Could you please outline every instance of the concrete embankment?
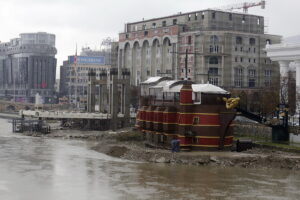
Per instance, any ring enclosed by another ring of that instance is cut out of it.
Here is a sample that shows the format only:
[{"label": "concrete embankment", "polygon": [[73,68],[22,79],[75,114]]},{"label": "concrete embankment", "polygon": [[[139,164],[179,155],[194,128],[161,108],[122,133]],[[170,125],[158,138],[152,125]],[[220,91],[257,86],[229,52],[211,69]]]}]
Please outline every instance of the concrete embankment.
[{"label": "concrete embankment", "polygon": [[130,129],[124,129],[117,132],[105,131],[104,132],[94,131],[61,130],[57,130],[49,134],[45,135],[34,133],[27,133],[26,135],[32,136],[53,138],[74,139],[79,139],[97,141],[98,144],[92,147],[93,150],[115,157],[136,161],[172,164],[197,165],[217,166],[224,167],[231,167],[235,166],[247,168],[275,168],[299,170],[300,168],[300,153],[295,153],[287,152],[259,147],[241,153],[235,152],[224,152],[220,151],[212,152],[201,151],[195,152],[185,152],[173,153],[168,150],[149,148],[145,147],[144,142],[142,139],[141,134],[137,131],[133,131]]},{"label": "concrete embankment", "polygon": [[18,112],[0,112],[0,118],[9,119],[17,118],[20,117]]}]

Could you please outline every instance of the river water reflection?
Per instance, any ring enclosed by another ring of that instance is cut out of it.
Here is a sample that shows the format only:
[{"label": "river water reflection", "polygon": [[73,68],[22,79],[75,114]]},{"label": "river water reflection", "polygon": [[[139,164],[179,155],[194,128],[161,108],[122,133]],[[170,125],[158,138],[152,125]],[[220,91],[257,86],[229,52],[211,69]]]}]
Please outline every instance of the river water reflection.
[{"label": "river water reflection", "polygon": [[188,166],[180,166],[160,164],[137,163],[114,158],[95,152],[89,148],[96,143],[72,140],[50,139],[27,137],[11,133],[11,125],[6,120],[0,118],[0,200],[71,200],[126,199],[130,200],[139,199],[300,199],[300,173],[295,171],[232,168],[225,169],[221,168]]}]

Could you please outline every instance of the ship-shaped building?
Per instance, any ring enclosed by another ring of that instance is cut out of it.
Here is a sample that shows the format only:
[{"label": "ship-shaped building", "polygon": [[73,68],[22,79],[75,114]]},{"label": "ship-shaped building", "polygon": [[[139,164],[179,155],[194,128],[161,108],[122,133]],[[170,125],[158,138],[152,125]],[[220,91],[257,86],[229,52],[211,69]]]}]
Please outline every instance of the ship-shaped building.
[{"label": "ship-shaped building", "polygon": [[207,150],[230,149],[233,142],[233,131],[232,122],[236,114],[234,107],[237,105],[239,98],[230,98],[230,93],[217,86],[210,84],[194,84],[190,81],[186,80],[172,80],[166,77],[151,77],[141,84],[141,93],[139,110],[137,116],[137,127],[144,133],[147,143],[154,146],[166,148],[170,148],[172,139],[176,139],[180,141],[180,148],[183,150]]}]

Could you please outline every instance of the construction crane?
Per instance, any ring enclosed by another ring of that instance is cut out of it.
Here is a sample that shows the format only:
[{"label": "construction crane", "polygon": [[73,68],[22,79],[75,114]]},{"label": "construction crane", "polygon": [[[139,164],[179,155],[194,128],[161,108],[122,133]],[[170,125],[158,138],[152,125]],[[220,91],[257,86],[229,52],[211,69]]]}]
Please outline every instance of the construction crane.
[{"label": "construction crane", "polygon": [[261,2],[246,2],[239,4],[231,5],[227,6],[224,8],[222,9],[221,7],[222,10],[231,11],[235,10],[236,9],[243,9],[244,14],[245,13],[248,13],[248,9],[252,7],[261,6],[262,9],[265,9],[266,3],[266,1],[264,0],[259,1]]}]

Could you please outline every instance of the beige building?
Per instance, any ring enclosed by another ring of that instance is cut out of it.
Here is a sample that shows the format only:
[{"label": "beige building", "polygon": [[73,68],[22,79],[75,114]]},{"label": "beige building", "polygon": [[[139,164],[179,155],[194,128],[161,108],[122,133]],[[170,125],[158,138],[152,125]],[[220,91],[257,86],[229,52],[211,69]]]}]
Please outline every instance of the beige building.
[{"label": "beige building", "polygon": [[185,52],[189,51],[188,58],[187,74],[188,78],[198,83],[204,83],[208,81],[213,84],[226,88],[258,88],[270,85],[272,81],[279,73],[279,68],[277,63],[273,63],[267,56],[265,49],[266,44],[280,43],[281,37],[276,35],[265,34],[265,25],[263,17],[249,14],[228,12],[213,10],[205,10],[180,14],[125,24],[125,31],[119,35],[119,53],[118,68],[129,68],[131,72],[131,84],[136,85],[145,80],[150,76],[169,76],[176,79],[181,79],[185,77]]}]

